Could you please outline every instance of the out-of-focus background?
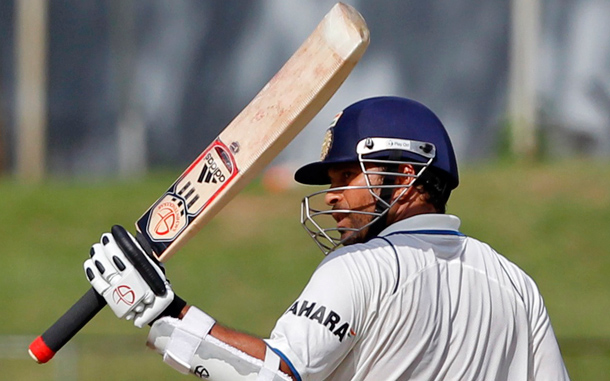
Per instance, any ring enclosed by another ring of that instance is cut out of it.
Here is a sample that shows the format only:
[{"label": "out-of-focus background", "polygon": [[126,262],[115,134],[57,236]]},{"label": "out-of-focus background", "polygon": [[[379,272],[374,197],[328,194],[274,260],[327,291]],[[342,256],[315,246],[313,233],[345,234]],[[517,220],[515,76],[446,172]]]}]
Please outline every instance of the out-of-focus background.
[{"label": "out-of-focus background", "polygon": [[[269,168],[172,260],[167,269],[178,293],[230,325],[265,337],[276,319],[294,300],[321,257],[298,225],[299,199],[311,189],[296,187],[289,176],[293,168],[318,157],[323,135],[334,114],[349,104],[366,97],[391,94],[415,98],[432,108],[445,124],[454,143],[460,164],[462,182],[449,203],[449,211],[462,217],[464,232],[488,242],[531,274],[543,292],[572,379],[610,380],[610,257],[610,162],[610,3],[606,0],[401,0],[347,0],[363,14],[371,31],[371,45],[359,65],[326,107]],[[130,226],[270,79],[332,6],[334,1],[269,0],[265,1],[143,0],[76,1],[6,0],[0,2],[0,231],[4,264],[0,281],[0,379],[161,379],[180,378],[142,345],[147,335],[103,312],[48,365],[35,365],[26,355],[26,346],[87,289],[81,266],[91,244],[114,223]]]}]

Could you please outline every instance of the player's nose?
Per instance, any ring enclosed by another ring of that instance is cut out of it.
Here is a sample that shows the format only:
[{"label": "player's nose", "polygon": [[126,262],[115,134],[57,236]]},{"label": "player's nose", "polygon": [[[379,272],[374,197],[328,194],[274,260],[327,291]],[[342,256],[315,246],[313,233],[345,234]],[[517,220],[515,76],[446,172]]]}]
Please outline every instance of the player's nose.
[{"label": "player's nose", "polygon": [[342,193],[343,192],[330,190],[325,194],[325,201],[326,205],[331,206],[335,206],[339,201],[341,197]]}]

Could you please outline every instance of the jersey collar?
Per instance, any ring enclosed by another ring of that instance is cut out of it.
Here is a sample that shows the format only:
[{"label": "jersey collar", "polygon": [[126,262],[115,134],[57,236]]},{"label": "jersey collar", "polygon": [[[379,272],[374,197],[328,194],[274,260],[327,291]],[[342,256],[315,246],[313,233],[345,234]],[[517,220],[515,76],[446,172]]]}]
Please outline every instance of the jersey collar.
[{"label": "jersey collar", "polygon": [[435,234],[443,234],[443,232],[452,235],[464,235],[458,231],[461,223],[461,221],[457,216],[445,214],[426,214],[416,215],[394,223],[383,230],[378,236],[381,237],[400,232],[409,232],[413,233],[420,232],[425,232]]}]

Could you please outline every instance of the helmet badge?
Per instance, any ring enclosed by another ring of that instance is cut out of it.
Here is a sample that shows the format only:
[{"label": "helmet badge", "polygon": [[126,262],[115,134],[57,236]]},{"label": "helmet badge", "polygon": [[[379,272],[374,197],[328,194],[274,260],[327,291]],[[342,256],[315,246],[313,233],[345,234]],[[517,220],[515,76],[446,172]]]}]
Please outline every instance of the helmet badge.
[{"label": "helmet badge", "polygon": [[332,146],[333,142],[334,134],[334,130],[333,128],[342,114],[340,111],[334,118],[326,132],[322,145],[320,157],[320,161],[324,161],[327,157]]},{"label": "helmet badge", "polygon": [[324,161],[328,155],[333,141],[333,128],[329,128],[326,132],[322,146],[321,150],[320,159],[322,161]]}]

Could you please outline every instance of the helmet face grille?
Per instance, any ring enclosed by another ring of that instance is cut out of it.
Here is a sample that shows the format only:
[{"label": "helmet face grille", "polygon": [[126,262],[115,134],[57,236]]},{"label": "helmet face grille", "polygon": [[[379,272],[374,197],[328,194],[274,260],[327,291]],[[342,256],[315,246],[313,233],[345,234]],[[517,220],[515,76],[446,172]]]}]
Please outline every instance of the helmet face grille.
[{"label": "helmet face grille", "polygon": [[[330,208],[322,209],[318,206],[323,202],[324,194],[330,191],[336,191],[333,189],[314,193],[304,198],[301,207],[301,224],[323,253],[327,255],[338,247],[349,241],[351,237],[371,225],[385,213],[365,212],[344,209],[346,210],[332,209]],[[371,221],[364,226],[357,228],[338,228],[335,221],[332,216],[333,213],[354,214],[360,214],[371,217]]]},{"label": "helmet face grille", "polygon": [[[385,144],[387,139],[378,139],[372,138],[368,143],[364,141],[360,142],[363,148],[358,152],[358,162],[365,179],[365,185],[335,187],[315,192],[305,197],[301,204],[301,224],[323,253],[327,255],[341,245],[362,242],[362,232],[385,217],[388,212],[401,196],[405,194],[413,183],[429,166],[434,159],[434,150],[431,150],[425,163],[409,160],[390,160],[386,158],[378,159],[370,157],[378,152],[373,148],[377,146],[379,151],[385,151]],[[350,209],[340,209],[327,203],[326,196],[331,192],[335,194],[359,189],[368,191],[375,203],[375,209],[371,211],[366,211]],[[360,215],[359,219],[367,222],[357,227],[337,227],[335,216],[342,214],[346,217]],[[399,141],[401,150],[409,150],[413,147],[423,147],[427,143]],[[385,178],[390,177],[395,179],[401,177],[411,178],[411,181],[391,181],[389,185],[385,185],[378,181],[380,177]],[[404,173],[399,170],[399,165],[411,165],[415,170],[415,174]],[[390,194],[397,194],[394,198],[387,200],[380,196],[385,188],[391,190]],[[393,190],[399,189],[398,194]],[[354,237],[358,237],[359,240],[355,241]],[[371,178],[376,177],[377,182]]]}]

